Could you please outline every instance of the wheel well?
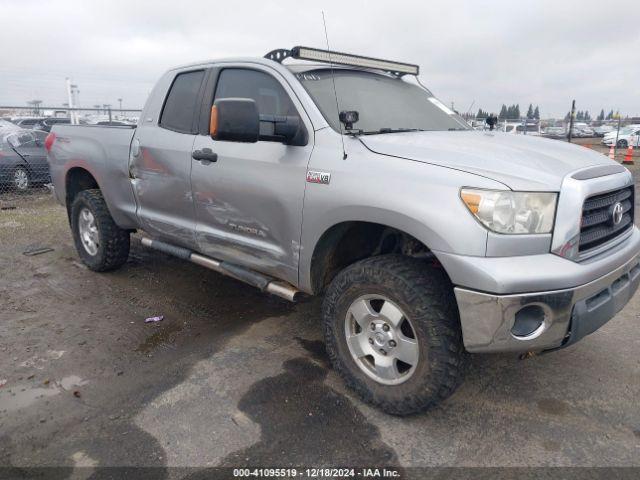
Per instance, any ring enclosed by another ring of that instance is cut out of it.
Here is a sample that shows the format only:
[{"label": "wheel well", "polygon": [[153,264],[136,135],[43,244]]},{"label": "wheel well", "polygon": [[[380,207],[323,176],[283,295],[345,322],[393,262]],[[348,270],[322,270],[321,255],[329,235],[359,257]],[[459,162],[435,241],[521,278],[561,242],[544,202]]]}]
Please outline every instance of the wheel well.
[{"label": "wheel well", "polygon": [[91,189],[98,189],[99,187],[97,182],[90,172],[80,167],[76,167],[71,169],[67,172],[65,184],[67,212],[69,212],[74,199],[80,191]]},{"label": "wheel well", "polygon": [[341,223],[333,226],[322,235],[314,250],[311,263],[311,285],[314,293],[320,293],[325,290],[336,274],[348,266],[360,260],[374,256],[392,253],[400,253],[407,256],[437,261],[427,246],[412,236],[400,230],[380,224],[375,223],[354,221]]}]

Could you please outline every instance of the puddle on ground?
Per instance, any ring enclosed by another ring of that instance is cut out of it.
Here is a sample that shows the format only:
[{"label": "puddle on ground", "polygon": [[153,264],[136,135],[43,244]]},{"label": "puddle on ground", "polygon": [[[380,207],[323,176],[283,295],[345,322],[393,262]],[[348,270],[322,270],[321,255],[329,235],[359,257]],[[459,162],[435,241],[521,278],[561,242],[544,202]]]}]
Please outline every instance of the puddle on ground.
[{"label": "puddle on ground", "polygon": [[324,342],[320,340],[310,340],[299,337],[293,337],[305,350],[311,354],[312,358],[323,364],[325,366],[329,366],[330,362],[326,351],[326,347]]},{"label": "puddle on ground", "polygon": [[557,452],[561,450],[561,443],[553,440],[543,440],[542,444],[545,450],[549,452]]},{"label": "puddle on ground", "polygon": [[[307,358],[293,358],[283,364],[284,373],[260,380],[249,389],[239,402],[238,409],[261,427],[261,439],[250,447],[234,452],[225,458],[219,466],[264,465],[277,458],[281,466],[337,464],[341,466],[383,465],[398,465],[398,459],[394,451],[382,441],[377,427],[370,423],[367,419],[351,401],[325,384],[327,369]],[[313,342],[306,345],[322,356],[320,343]]]},{"label": "puddle on ground", "polygon": [[563,401],[551,398],[539,400],[537,406],[539,410],[545,413],[553,415],[565,415],[570,412],[571,408],[569,404]]},{"label": "puddle on ground", "polygon": [[59,382],[55,382],[52,386],[46,388],[42,387],[30,388],[26,385],[19,385],[9,388],[6,385],[0,392],[0,412],[3,411],[9,412],[28,407],[40,399],[57,395],[63,390],[70,390],[77,386],[87,385],[88,381],[84,380],[80,377],[75,375],[71,375],[61,379]]},{"label": "puddle on ground", "polygon": [[182,325],[174,323],[175,324],[162,325],[164,326],[158,328],[155,332],[145,339],[145,340],[134,350],[145,354],[149,353],[156,348],[160,346],[167,346],[175,342],[177,334],[183,329]]}]

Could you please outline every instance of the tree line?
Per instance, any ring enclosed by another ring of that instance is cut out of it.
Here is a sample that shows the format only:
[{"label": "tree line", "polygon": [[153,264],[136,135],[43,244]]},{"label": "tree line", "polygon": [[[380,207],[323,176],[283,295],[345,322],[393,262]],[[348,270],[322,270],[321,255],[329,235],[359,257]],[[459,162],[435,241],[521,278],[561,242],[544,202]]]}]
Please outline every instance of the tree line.
[{"label": "tree line", "polygon": [[[515,104],[508,106],[503,104],[501,108],[500,112],[498,116],[499,119],[512,119],[516,120],[521,118],[520,108],[519,104]],[[527,109],[526,118],[529,119],[533,119],[540,120],[540,110],[536,104],[535,109],[531,103]],[[486,118],[489,116],[490,112],[479,109],[476,118]]]},{"label": "tree line", "polygon": [[[613,109],[609,111],[606,115],[603,108],[600,113],[597,115],[596,120],[598,121],[611,120],[619,117],[619,112],[617,111],[614,113]],[[584,111],[576,111],[576,121],[589,121],[593,120],[588,110]],[[567,112],[565,116],[565,120],[568,121],[570,120],[571,112]]]},{"label": "tree line", "polygon": [[[517,120],[521,118],[520,108],[519,104],[515,104],[508,106],[503,103],[498,118],[502,120]],[[602,109],[595,119],[598,121],[612,120],[619,116],[619,112],[614,112],[613,108],[607,113]],[[526,118],[538,120],[540,119],[540,111],[538,105],[534,107],[531,103],[527,109]],[[593,120],[592,116],[588,110],[582,111],[580,110],[576,112],[576,120],[587,122]],[[479,108],[476,118],[481,119],[487,118],[492,113]],[[565,118],[566,122],[570,120],[570,112],[567,112]]]}]

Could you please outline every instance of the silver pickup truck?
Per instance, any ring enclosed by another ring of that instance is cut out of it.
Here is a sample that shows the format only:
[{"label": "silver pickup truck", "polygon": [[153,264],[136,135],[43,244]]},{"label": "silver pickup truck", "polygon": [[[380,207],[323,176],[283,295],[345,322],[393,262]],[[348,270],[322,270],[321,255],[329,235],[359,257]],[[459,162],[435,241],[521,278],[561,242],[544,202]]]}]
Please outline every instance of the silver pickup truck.
[{"label": "silver pickup truck", "polygon": [[131,232],[142,232],[142,244],[196,263],[295,302],[301,294],[324,295],[322,314],[328,354],[338,374],[367,401],[393,414],[407,414],[429,408],[449,396],[460,382],[467,352],[541,352],[568,346],[602,326],[628,302],[640,283],[640,233],[634,225],[634,185],[631,172],[597,152],[560,141],[472,129],[419,82],[417,65],[308,48],[274,50],[262,58],[239,58],[205,62],[172,69],[160,79],[146,103],[137,127],[55,126],[46,143],[56,198],[66,206],[79,257],[96,272],[117,268],[127,261]]}]

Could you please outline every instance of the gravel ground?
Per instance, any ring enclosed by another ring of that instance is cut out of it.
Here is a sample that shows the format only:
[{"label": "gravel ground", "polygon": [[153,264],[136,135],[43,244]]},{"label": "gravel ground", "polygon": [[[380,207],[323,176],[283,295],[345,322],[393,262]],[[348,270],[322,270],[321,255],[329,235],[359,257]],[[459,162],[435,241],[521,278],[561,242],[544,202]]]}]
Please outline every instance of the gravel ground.
[{"label": "gravel ground", "polygon": [[[105,471],[93,467],[116,466],[151,467],[148,478],[199,478],[197,472],[168,467],[263,466],[398,466],[409,477],[416,467],[523,467],[582,466],[640,467],[640,308],[640,296],[636,295],[622,312],[598,332],[567,349],[521,361],[514,355],[472,355],[465,383],[448,401],[430,412],[406,418],[391,417],[360,402],[344,386],[328,364],[321,339],[319,300],[312,299],[293,305],[202,268],[143,248],[135,238],[128,263],[121,270],[103,275],[87,271],[74,251],[65,211],[42,191],[21,199],[0,201],[0,380],[7,380],[0,390],[0,466],[17,468],[0,470],[0,476],[27,474],[18,467],[66,467],[44,471],[47,477],[100,478]],[[22,255],[25,250],[40,246],[52,247],[54,251],[33,256]],[[145,317],[164,314],[163,322],[144,324]],[[505,472],[496,470],[487,479]]]}]

